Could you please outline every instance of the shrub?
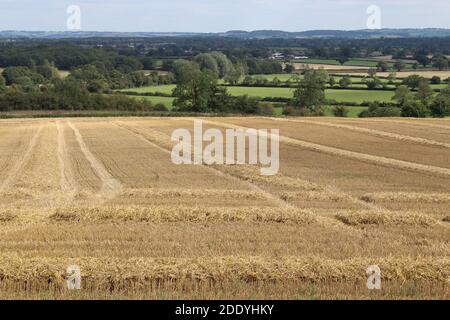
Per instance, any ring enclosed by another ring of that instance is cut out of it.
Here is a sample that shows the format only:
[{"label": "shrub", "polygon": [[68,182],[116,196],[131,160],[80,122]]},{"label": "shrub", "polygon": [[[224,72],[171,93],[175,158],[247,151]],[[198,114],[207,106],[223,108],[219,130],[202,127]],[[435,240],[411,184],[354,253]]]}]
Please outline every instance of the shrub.
[{"label": "shrub", "polygon": [[429,113],[429,111],[427,107],[421,101],[415,100],[407,100],[403,105],[401,109],[401,115],[404,117],[411,117],[422,118],[426,117]]},{"label": "shrub", "polygon": [[333,109],[333,114],[337,117],[347,117],[350,110],[345,106],[335,106]]},{"label": "shrub", "polygon": [[374,77],[366,82],[367,88],[370,90],[372,90],[380,87],[382,83],[381,82],[378,78]]},{"label": "shrub", "polygon": [[431,84],[440,84],[441,82],[441,78],[437,76],[433,76],[431,79]]},{"label": "shrub", "polygon": [[435,97],[430,105],[430,110],[433,117],[437,117],[442,118],[446,116],[450,116],[450,98],[442,94],[439,94],[439,95]]},{"label": "shrub", "polygon": [[257,113],[260,115],[274,115],[275,113],[275,112],[274,108],[272,104],[268,104],[266,103],[258,106],[258,108]]},{"label": "shrub", "polygon": [[312,110],[308,108],[297,108],[290,106],[288,106],[283,109],[283,115],[290,116],[308,117],[309,116],[324,116],[324,112],[322,108],[317,108],[313,110]]},{"label": "shrub", "polygon": [[160,111],[164,112],[169,111],[169,110],[166,105],[165,105],[162,103],[157,103],[153,108],[154,111]]},{"label": "shrub", "polygon": [[352,83],[352,81],[350,77],[344,76],[346,77],[341,78],[339,82],[339,86],[342,88],[348,88]]},{"label": "shrub", "polygon": [[374,102],[369,104],[369,106],[368,110],[363,111],[357,116],[361,118],[370,117],[400,117],[401,115],[401,109],[397,107],[393,107],[388,104],[384,103]]}]

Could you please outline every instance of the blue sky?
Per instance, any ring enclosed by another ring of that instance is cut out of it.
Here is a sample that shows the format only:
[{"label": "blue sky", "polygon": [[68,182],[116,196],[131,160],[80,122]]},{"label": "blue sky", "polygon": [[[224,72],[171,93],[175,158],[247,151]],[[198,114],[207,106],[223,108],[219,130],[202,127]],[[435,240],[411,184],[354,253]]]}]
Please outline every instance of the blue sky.
[{"label": "blue sky", "polygon": [[366,27],[367,15],[366,10],[369,5],[378,5],[381,9],[382,27],[390,28],[417,27],[437,27],[450,28],[450,0],[281,0],[109,0],[0,0],[0,30],[65,30],[67,17],[66,8],[70,5],[79,5],[81,9],[81,31],[137,31],[160,32],[167,31],[218,32],[232,30],[276,29],[290,31],[299,31],[315,29],[362,29]]}]

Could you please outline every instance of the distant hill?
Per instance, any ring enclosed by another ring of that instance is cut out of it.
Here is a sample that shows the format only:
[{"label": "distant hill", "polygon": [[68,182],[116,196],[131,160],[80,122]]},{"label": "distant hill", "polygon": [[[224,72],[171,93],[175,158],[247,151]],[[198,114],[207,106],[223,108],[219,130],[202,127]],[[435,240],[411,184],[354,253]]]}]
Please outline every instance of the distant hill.
[{"label": "distant hill", "polygon": [[230,31],[221,35],[233,37],[252,39],[250,38],[342,38],[355,39],[378,38],[384,37],[388,38],[403,37],[401,38],[418,37],[450,37],[450,29],[441,29],[429,28],[427,29],[387,29],[371,30],[367,29],[347,31],[339,30],[315,30],[299,32],[289,32],[273,30],[261,30],[248,32],[244,31]]},{"label": "distant hill", "polygon": [[4,31],[0,31],[0,38],[5,38],[12,39],[16,38],[51,39],[74,38],[107,37],[172,37],[195,36],[213,36],[232,37],[244,39],[257,39],[280,38],[288,39],[295,38],[334,38],[359,39],[382,38],[380,37],[391,38],[432,37],[450,37],[450,29],[427,28],[423,29],[390,29],[368,30],[369,29],[344,31],[345,30],[316,30],[297,32],[289,32],[277,30],[267,30],[245,31],[237,30],[220,33],[199,33],[177,32],[97,32],[93,31],[65,32],[35,31],[16,31],[10,30]]}]

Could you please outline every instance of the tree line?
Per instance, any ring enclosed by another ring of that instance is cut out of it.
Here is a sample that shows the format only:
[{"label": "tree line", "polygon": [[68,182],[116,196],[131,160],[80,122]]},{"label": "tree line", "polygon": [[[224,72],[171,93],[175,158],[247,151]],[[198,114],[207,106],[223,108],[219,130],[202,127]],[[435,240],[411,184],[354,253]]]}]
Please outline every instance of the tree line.
[{"label": "tree line", "polygon": [[[234,97],[230,95],[225,87],[218,84],[218,74],[213,72],[210,68],[205,68],[203,64],[195,61],[179,60],[175,67],[175,73],[177,85],[173,92],[175,99],[174,105],[177,110],[185,112],[220,113],[234,112],[239,113],[274,113],[265,105],[259,105],[258,99],[245,96],[239,97]],[[375,102],[369,104],[368,110],[361,113],[360,117],[383,116],[425,117],[427,116],[440,117],[450,116],[450,87],[441,90],[437,95],[431,87],[429,80],[418,76],[412,76],[405,79],[402,85],[397,86],[392,104]],[[324,106],[327,102],[325,92],[330,79],[328,73],[324,70],[306,69],[302,78],[298,79],[292,98],[285,105],[282,112],[286,115],[305,116],[317,116],[324,115]],[[336,106],[333,111],[336,116],[346,116],[349,111],[345,106]]]}]

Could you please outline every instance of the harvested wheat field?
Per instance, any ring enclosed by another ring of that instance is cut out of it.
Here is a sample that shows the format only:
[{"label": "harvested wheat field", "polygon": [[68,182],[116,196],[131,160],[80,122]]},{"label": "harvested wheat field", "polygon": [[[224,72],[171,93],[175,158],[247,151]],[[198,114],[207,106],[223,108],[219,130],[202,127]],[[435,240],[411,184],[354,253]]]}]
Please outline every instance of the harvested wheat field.
[{"label": "harvested wheat field", "polygon": [[[201,299],[450,299],[450,121],[390,119],[357,120],[318,118],[203,118],[203,129],[215,128],[223,132],[228,128],[280,129],[280,167],[277,176],[263,176],[256,165],[176,165],[171,161],[172,131],[183,128],[193,132],[194,118],[87,118],[76,119],[0,120],[0,298]],[[381,269],[381,290],[368,290],[366,269],[375,264]],[[66,283],[68,266],[78,266],[81,273],[81,290],[69,290]]]}]

